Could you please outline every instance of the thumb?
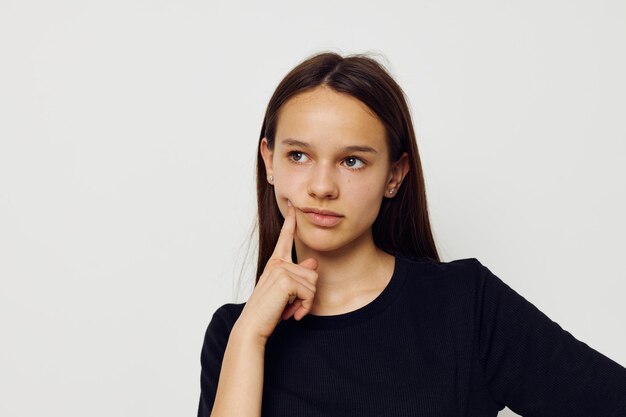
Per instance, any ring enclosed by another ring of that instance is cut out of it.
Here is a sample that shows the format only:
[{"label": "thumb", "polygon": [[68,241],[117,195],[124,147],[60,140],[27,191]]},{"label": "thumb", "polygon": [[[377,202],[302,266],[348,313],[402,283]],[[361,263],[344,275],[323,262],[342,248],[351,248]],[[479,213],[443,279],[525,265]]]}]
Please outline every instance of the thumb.
[{"label": "thumb", "polygon": [[307,259],[299,263],[299,265],[309,269],[316,270],[318,267],[319,266],[318,261],[314,258],[307,258]]}]

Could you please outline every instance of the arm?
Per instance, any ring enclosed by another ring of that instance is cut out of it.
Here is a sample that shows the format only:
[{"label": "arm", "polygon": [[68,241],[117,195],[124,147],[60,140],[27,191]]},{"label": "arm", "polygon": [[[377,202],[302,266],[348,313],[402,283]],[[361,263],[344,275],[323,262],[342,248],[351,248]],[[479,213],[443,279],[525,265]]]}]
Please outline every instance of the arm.
[{"label": "arm", "polygon": [[208,327],[202,352],[201,396],[198,417],[231,417],[260,417],[262,409],[262,400],[264,377],[264,363],[265,347],[268,339],[282,319],[287,320],[292,314],[297,321],[308,313],[313,302],[318,275],[316,271],[319,262],[313,258],[309,258],[296,265],[292,261],[292,250],[296,227],[295,209],[288,200],[288,211],[274,251],[257,282],[252,294],[235,319],[226,318],[231,307],[223,306],[217,311]]},{"label": "arm", "polygon": [[261,415],[261,406],[264,370],[264,361],[265,345],[264,340],[253,336],[238,322],[233,325],[225,306],[216,311],[207,329],[201,355],[201,392],[198,413],[198,417],[219,417],[228,416],[257,417]]},{"label": "arm", "polygon": [[265,345],[258,338],[235,325],[232,332],[225,352],[214,405],[210,417],[242,416],[249,417],[261,417],[261,411],[264,371],[264,361]]},{"label": "arm", "polygon": [[486,382],[494,399],[519,414],[537,417],[548,416],[581,417],[597,416],[616,417],[626,415],[626,368],[577,339],[503,282],[476,260],[478,272],[477,282],[478,354]]}]

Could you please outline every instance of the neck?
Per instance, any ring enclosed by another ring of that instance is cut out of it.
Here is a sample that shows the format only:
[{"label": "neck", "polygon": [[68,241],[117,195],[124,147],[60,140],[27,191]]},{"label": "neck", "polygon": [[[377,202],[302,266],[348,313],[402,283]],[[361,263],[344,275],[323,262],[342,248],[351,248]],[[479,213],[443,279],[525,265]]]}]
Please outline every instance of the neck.
[{"label": "neck", "polygon": [[[365,304],[379,294],[389,281],[394,265],[394,257],[375,246],[371,232],[341,248],[333,251],[319,251],[307,246],[296,236],[294,241],[298,262],[312,257],[318,260],[318,276],[315,299],[311,313],[316,315],[339,314],[344,310],[351,311]],[[319,314],[323,312],[327,314]]]}]

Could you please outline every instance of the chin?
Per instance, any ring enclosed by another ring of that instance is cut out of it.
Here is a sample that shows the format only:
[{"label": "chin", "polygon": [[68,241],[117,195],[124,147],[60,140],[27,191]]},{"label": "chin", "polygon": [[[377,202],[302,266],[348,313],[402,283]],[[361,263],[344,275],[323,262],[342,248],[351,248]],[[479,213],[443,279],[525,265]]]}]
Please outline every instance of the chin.
[{"label": "chin", "polygon": [[349,244],[353,239],[348,238],[345,236],[340,236],[340,232],[337,232],[332,229],[321,230],[317,229],[320,233],[310,232],[298,233],[298,237],[304,246],[311,250],[318,252],[331,252],[342,248]]}]

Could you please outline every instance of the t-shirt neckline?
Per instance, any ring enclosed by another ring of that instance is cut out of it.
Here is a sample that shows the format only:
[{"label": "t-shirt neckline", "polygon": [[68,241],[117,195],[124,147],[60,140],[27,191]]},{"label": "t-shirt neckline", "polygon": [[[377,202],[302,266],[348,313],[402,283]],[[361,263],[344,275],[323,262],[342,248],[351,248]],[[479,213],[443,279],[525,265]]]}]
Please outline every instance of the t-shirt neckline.
[{"label": "t-shirt neckline", "polygon": [[337,315],[327,315],[321,316],[310,314],[305,315],[301,320],[297,321],[292,317],[289,319],[297,325],[301,325],[308,328],[327,329],[341,328],[354,325],[367,320],[379,314],[387,308],[395,299],[400,292],[405,276],[404,270],[406,265],[402,257],[398,255],[394,255],[394,269],[390,280],[380,294],[373,300],[367,304],[355,310]]}]

